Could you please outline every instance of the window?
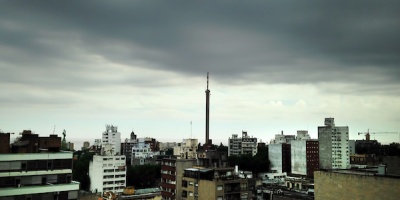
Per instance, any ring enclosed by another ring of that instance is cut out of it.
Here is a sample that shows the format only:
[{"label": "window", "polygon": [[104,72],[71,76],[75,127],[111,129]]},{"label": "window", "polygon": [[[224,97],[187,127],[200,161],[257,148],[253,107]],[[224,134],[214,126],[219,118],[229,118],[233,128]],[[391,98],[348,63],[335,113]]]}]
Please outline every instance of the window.
[{"label": "window", "polygon": [[183,180],[182,181],[182,187],[187,187],[188,184],[187,181]]},{"label": "window", "polygon": [[182,197],[187,197],[187,192],[188,191],[184,190],[182,192]]},{"label": "window", "polygon": [[223,186],[222,185],[218,185],[217,188],[217,190],[220,190],[218,191],[223,190]]}]

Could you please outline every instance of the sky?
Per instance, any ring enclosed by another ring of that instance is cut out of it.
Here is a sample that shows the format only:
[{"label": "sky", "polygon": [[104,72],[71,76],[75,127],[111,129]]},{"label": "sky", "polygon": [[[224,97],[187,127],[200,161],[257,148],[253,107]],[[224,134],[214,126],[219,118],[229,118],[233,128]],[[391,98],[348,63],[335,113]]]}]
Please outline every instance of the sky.
[{"label": "sky", "polygon": [[196,138],[203,144],[205,139],[205,95],[207,75],[209,71],[210,107],[210,137],[216,144],[228,142],[228,137],[247,131],[249,136],[257,137],[261,142],[268,142],[277,134],[296,134],[296,130],[308,130],[312,138],[318,138],[317,127],[324,125],[324,118],[333,117],[337,126],[349,126],[350,139],[364,139],[358,132],[395,132],[391,134],[376,133],[370,136],[384,143],[399,142],[400,120],[400,1],[397,1],[161,1],[10,1],[2,1],[0,13],[0,129],[4,132],[12,132],[16,135],[24,130],[29,129],[42,136],[67,132],[67,140],[74,141],[93,140],[100,137],[107,124],[117,125],[123,141],[133,130],[138,137],[152,137],[162,142],[180,141],[186,138]]}]

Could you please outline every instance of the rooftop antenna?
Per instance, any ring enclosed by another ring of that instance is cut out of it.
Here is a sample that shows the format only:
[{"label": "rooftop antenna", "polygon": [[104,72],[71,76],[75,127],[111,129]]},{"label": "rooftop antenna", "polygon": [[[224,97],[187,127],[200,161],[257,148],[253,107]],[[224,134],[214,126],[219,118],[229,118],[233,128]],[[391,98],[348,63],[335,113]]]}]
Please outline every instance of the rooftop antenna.
[{"label": "rooftop antenna", "polygon": [[191,139],[192,137],[192,121],[190,122],[191,128]]},{"label": "rooftop antenna", "polygon": [[54,125],[53,132],[53,136],[55,132],[55,129],[56,125]]},{"label": "rooftop antenna", "polygon": [[207,72],[207,89],[208,91],[209,79],[209,72]]}]

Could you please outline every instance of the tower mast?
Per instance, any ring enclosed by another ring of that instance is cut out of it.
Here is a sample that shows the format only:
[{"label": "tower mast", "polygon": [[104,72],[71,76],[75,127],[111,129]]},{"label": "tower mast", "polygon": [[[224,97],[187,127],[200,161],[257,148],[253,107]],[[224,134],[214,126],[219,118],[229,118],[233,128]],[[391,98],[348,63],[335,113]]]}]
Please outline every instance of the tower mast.
[{"label": "tower mast", "polygon": [[207,72],[207,88],[205,92],[206,94],[206,137],[205,144],[209,144],[210,143],[209,136],[209,113],[210,97],[210,91],[208,85],[209,87],[209,72]]}]

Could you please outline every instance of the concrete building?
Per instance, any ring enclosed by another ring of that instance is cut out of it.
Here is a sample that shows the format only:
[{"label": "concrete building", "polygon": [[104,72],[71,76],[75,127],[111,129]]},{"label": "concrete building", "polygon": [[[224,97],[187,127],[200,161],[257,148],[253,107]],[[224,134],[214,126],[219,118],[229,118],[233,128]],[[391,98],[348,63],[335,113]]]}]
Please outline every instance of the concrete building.
[{"label": "concrete building", "polygon": [[202,149],[204,150],[199,150],[197,153],[198,158],[197,159],[197,165],[200,166],[208,168],[214,167],[215,168],[227,167],[228,165],[228,152],[226,151],[210,150],[206,150]]},{"label": "concrete building", "polygon": [[112,155],[94,155],[92,160],[89,165],[90,189],[94,193],[110,191],[117,194],[123,192],[123,190],[126,185],[126,160],[125,162],[126,157],[123,155],[118,156]]},{"label": "concrete building", "polygon": [[171,148],[173,148],[173,147],[178,145],[178,143],[176,142],[160,142],[159,145],[159,147],[161,151],[165,151]]},{"label": "concrete building", "polygon": [[294,174],[298,175],[307,176],[308,178],[312,178],[313,176],[314,171],[319,170],[319,152],[318,147],[319,149],[318,140],[304,139],[302,140],[292,140],[291,143],[291,173]]},{"label": "concrete building", "polygon": [[374,200],[378,199],[393,200],[399,199],[400,195],[400,176],[379,175],[378,173],[363,171],[338,170],[340,171],[316,171],[314,175],[315,195],[315,200],[352,199]]},{"label": "concrete building", "polygon": [[161,191],[162,199],[167,200],[183,199],[180,197],[182,196],[178,196],[175,194],[181,194],[182,188],[181,186],[182,182],[181,182],[184,170],[184,169],[193,167],[196,163],[196,159],[184,159],[168,158],[164,158],[161,162]]},{"label": "concrete building", "polygon": [[121,143],[121,153],[126,156],[127,164],[130,165],[131,165],[132,159],[132,151],[133,147],[137,145],[138,141],[137,142],[137,137],[133,131],[132,131],[129,139],[127,138],[126,137],[125,142]]},{"label": "concrete building", "polygon": [[182,192],[177,194],[179,195],[179,199],[192,199],[205,200],[214,199],[218,200],[229,199],[253,199],[254,195],[253,192],[255,189],[256,180],[252,178],[243,178],[239,177],[237,171],[234,170],[234,168],[189,168],[185,169],[181,184],[182,188]]},{"label": "concrete building", "polygon": [[102,146],[104,146],[106,144],[111,144],[112,146],[111,150],[113,155],[121,155],[121,134],[122,133],[118,132],[118,127],[116,126],[110,125],[106,125],[106,130],[102,135]]},{"label": "concrete building", "polygon": [[136,144],[136,145],[132,147],[131,160],[131,165],[135,166],[136,165],[152,164],[155,163],[155,159],[153,159],[155,155],[158,155],[158,153],[153,152],[150,147],[150,144],[147,144],[143,141],[141,141]]},{"label": "concrete building", "polygon": [[298,130],[297,133],[296,140],[306,140],[311,139],[310,135],[309,135],[307,130]]},{"label": "concrete building", "polygon": [[290,144],[280,143],[276,144],[269,144],[268,147],[268,155],[271,167],[270,167],[272,172],[282,173],[283,172],[291,173],[291,148]]},{"label": "concrete building", "polygon": [[21,133],[21,138],[20,138],[14,142],[11,146],[11,152],[14,153],[37,153],[43,151],[59,152],[61,148],[61,138],[56,135],[50,135],[47,137],[39,137],[39,135],[38,134],[34,134],[31,130],[25,130]]},{"label": "concrete building", "polygon": [[10,153],[10,133],[4,133],[0,132],[0,154],[6,153],[4,154]]},{"label": "concrete building", "polygon": [[[13,144],[16,153],[4,153],[0,154],[0,199],[4,200],[19,199],[57,199],[61,200],[78,199],[79,183],[72,181],[72,152],[59,152],[61,145],[61,138],[55,135],[49,139],[44,136],[41,144],[38,135],[29,133],[24,139]],[[57,147],[53,146],[54,142],[60,145]],[[59,142],[55,142],[53,138],[58,138]],[[51,147],[46,149],[38,147],[47,147]]]},{"label": "concrete building", "polygon": [[231,138],[228,139],[228,156],[235,155],[250,154],[253,156],[257,154],[257,138],[252,137],[248,136],[246,131],[242,131],[242,137],[238,137],[238,135],[237,134],[233,134]]},{"label": "concrete building", "polygon": [[173,149],[173,155],[177,157],[179,159],[195,159],[197,158],[198,140],[199,139],[194,139],[190,138],[188,139],[183,139],[182,144],[181,142],[178,146],[174,146]]},{"label": "concrete building", "polygon": [[280,144],[284,143],[289,144],[291,140],[295,140],[296,138],[296,136],[294,135],[284,135],[282,130],[281,134],[276,134],[274,139],[271,140],[270,144]]},{"label": "concrete building", "polygon": [[352,155],[356,154],[356,151],[355,140],[349,140],[349,154]]},{"label": "concrete building", "polygon": [[349,130],[348,126],[335,126],[334,118],[325,118],[325,126],[319,126],[318,129],[319,151],[319,167],[322,169],[346,169],[350,168],[349,147]]}]

